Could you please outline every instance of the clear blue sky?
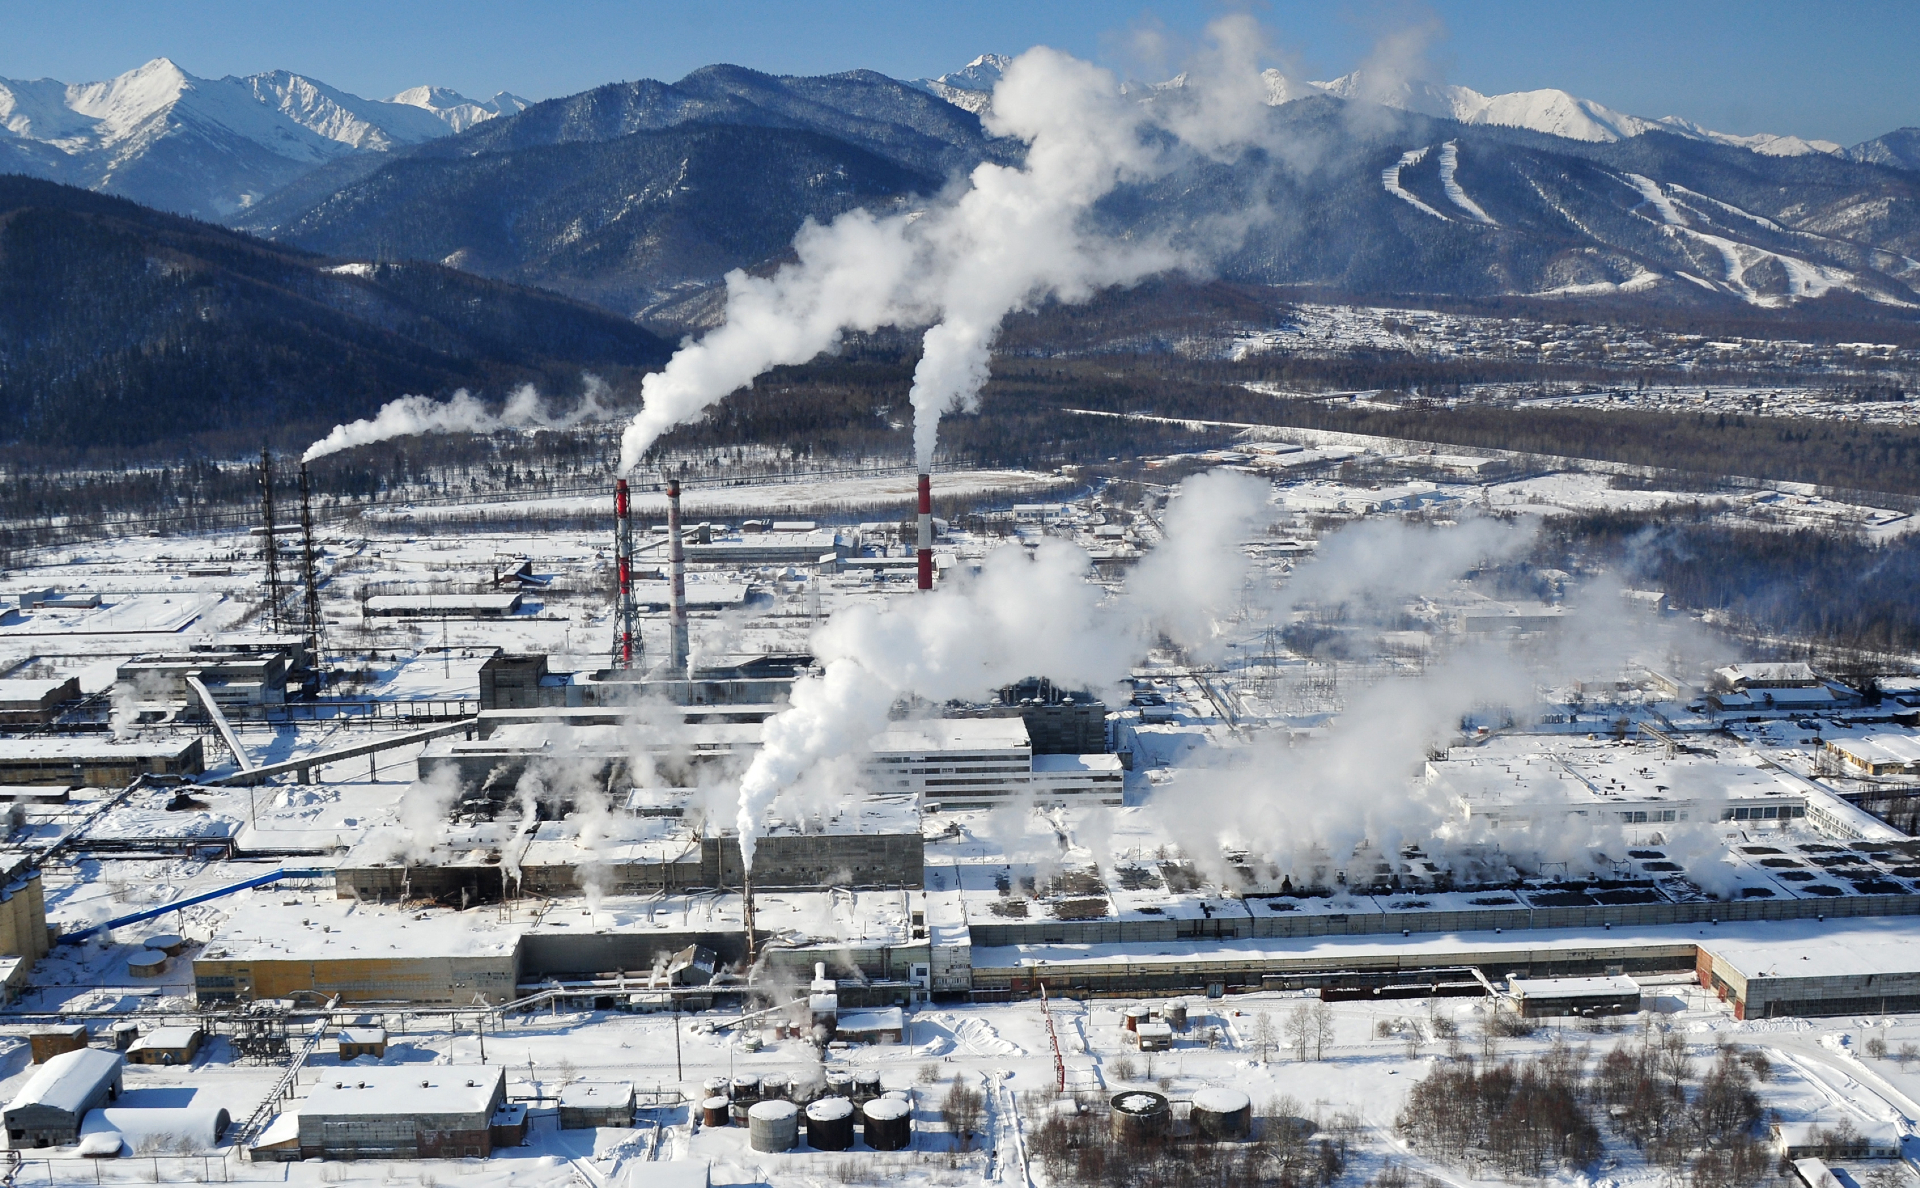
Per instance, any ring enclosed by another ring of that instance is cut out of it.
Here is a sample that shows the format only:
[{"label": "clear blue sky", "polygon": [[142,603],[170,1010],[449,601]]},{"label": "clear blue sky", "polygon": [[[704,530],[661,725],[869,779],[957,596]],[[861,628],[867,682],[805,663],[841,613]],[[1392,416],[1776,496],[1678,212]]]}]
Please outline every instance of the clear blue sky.
[{"label": "clear blue sky", "polygon": [[[901,78],[940,74],[987,50],[1010,53],[1044,42],[1131,72],[1140,29],[1191,39],[1224,6],[1211,3],[1097,3],[1084,0],[947,0],[941,3],[779,0],[598,0],[546,4],[480,0],[431,4],[408,0],[211,0],[194,4],[171,0],[0,0],[0,77],[96,81],[163,54],[203,77],[285,67],[374,98],[429,81],[481,97],[503,89],[536,99],[573,93],[604,82],[642,77],[673,79],[702,64],[725,61],[777,73],[819,73],[866,66]],[[1320,78],[1342,74],[1364,58],[1374,37],[1397,26],[1433,24],[1432,74],[1488,92],[1556,86],[1638,115],[1679,114],[1730,133],[1775,132],[1853,142],[1920,121],[1920,1],[1722,0],[1482,0],[1277,2],[1250,5],[1271,30],[1281,64]]]}]

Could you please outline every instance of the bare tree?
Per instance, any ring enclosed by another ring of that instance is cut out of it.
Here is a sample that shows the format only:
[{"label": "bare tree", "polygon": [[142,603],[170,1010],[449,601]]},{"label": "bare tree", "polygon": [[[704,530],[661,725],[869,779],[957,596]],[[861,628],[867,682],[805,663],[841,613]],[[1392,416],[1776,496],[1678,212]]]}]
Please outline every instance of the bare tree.
[{"label": "bare tree", "polygon": [[1292,1009],[1285,1018],[1285,1032],[1296,1059],[1303,1062],[1307,1059],[1316,1031],[1311,1005],[1304,1002]]},{"label": "bare tree", "polygon": [[1326,1048],[1332,1043],[1334,1031],[1331,1007],[1325,1001],[1318,1001],[1312,1004],[1310,1015],[1313,1031],[1313,1059],[1317,1061],[1324,1059]]},{"label": "bare tree", "polygon": [[969,1085],[963,1078],[957,1076],[942,1102],[941,1115],[950,1132],[954,1134],[962,1150],[970,1149],[974,1137],[979,1133],[984,1114],[984,1095]]},{"label": "bare tree", "polygon": [[1264,1062],[1270,1059],[1278,1045],[1278,1038],[1271,1017],[1263,1012],[1256,1015],[1249,1036],[1250,1045],[1257,1060]]}]

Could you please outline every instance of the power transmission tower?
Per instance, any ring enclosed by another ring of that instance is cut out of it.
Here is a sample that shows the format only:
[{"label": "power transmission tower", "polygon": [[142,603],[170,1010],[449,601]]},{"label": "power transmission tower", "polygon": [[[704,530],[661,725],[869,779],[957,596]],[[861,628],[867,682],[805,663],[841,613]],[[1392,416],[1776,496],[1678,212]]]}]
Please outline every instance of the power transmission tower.
[{"label": "power transmission tower", "polygon": [[306,463],[302,461],[299,471],[300,510],[303,539],[302,574],[305,588],[304,611],[306,641],[311,663],[319,675],[322,689],[325,685],[325,627],[317,585],[317,565],[310,497],[310,481]]},{"label": "power transmission tower", "polygon": [[259,479],[261,490],[262,521],[265,534],[264,552],[269,628],[274,635],[282,633],[282,588],[278,565],[277,531],[274,500],[272,462],[269,450],[263,446],[260,459]]}]

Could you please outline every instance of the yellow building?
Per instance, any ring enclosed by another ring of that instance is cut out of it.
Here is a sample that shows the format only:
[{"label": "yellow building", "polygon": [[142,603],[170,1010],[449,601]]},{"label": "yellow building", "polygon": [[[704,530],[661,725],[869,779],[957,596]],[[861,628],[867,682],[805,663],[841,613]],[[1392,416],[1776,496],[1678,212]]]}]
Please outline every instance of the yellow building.
[{"label": "yellow building", "polygon": [[445,1006],[503,1003],[515,996],[522,925],[496,908],[459,912],[448,909],[412,910],[346,901],[292,903],[256,896],[243,901],[193,962],[197,998],[201,1004],[274,998],[340,998],[342,1003],[379,1002]]}]

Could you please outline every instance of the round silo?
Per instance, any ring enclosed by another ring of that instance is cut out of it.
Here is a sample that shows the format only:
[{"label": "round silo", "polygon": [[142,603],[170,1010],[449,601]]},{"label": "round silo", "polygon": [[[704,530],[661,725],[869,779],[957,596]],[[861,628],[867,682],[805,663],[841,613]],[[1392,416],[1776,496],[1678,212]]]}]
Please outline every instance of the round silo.
[{"label": "round silo", "polygon": [[1164,1020],[1177,1031],[1185,1031],[1188,1024],[1188,1008],[1185,999],[1175,999],[1167,1002],[1162,1009],[1162,1015]]},{"label": "round silo", "polygon": [[131,976],[144,978],[157,977],[164,973],[168,967],[169,957],[164,951],[155,949],[146,949],[128,959],[128,969]]},{"label": "round silo", "polygon": [[1207,1088],[1193,1094],[1190,1119],[1195,1136],[1210,1141],[1239,1141],[1249,1137],[1251,1130],[1251,1101],[1246,1093],[1230,1088]]},{"label": "round silo", "polygon": [[852,1100],[857,1105],[864,1105],[865,1103],[881,1096],[881,1074],[876,1070],[862,1070],[854,1074]]},{"label": "round silo", "polygon": [[852,1146],[854,1138],[854,1105],[848,1098],[826,1097],[814,1102],[806,1107],[808,1145],[821,1151],[844,1151]]},{"label": "round silo", "polygon": [[772,1153],[789,1151],[796,1145],[798,1138],[798,1110],[792,1103],[783,1101],[761,1101],[751,1106],[748,1115],[749,1141],[752,1149],[759,1152]]},{"label": "round silo", "polygon": [[701,1103],[702,1125],[709,1127],[723,1127],[729,1124],[729,1100],[724,1096],[715,1095],[705,1098]]},{"label": "round silo", "polygon": [[864,1124],[864,1137],[867,1145],[875,1150],[886,1151],[904,1150],[912,1143],[911,1105],[890,1095],[867,1102],[863,1108]]},{"label": "round silo", "polygon": [[1110,1127],[1113,1140],[1122,1144],[1136,1145],[1164,1138],[1170,1129],[1171,1111],[1167,1098],[1158,1093],[1143,1091],[1130,1091],[1114,1095],[1111,1101]]}]

